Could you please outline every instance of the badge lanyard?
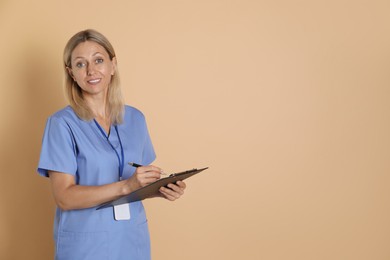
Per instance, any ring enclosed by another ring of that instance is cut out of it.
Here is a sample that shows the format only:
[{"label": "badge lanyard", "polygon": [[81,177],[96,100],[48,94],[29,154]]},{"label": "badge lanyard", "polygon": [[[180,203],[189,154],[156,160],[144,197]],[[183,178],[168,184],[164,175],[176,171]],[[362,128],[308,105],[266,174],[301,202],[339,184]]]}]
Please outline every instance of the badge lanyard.
[{"label": "badge lanyard", "polygon": [[119,156],[118,152],[113,145],[109,140],[107,135],[106,135],[104,131],[94,118],[94,121],[98,128],[102,134],[107,140],[111,147],[114,151],[117,157],[119,165],[119,180],[122,180],[123,173],[124,167],[124,152],[123,147],[119,133],[118,128],[116,125],[114,127],[116,131],[120,146],[121,154],[121,156]]},{"label": "badge lanyard", "polygon": [[[121,182],[124,168],[124,152],[123,147],[119,133],[117,125],[114,126],[118,139],[120,146],[121,154],[121,158],[118,153],[118,152],[110,141],[108,136],[105,133],[105,132],[97,122],[94,118],[94,121],[98,128],[102,134],[106,139],[117,156],[119,165],[119,179]],[[128,203],[126,204],[118,205],[114,206],[114,216],[115,220],[119,221],[122,220],[130,220],[130,208]]]}]

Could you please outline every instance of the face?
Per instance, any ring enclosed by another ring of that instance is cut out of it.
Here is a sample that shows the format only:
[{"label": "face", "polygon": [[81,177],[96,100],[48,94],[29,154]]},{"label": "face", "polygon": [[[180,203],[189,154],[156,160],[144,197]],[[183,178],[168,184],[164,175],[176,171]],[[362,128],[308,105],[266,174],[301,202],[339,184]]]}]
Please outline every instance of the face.
[{"label": "face", "polygon": [[102,46],[95,42],[91,41],[85,41],[76,46],[71,55],[71,68],[68,68],[68,71],[72,77],[82,89],[84,97],[102,95],[102,98],[106,96],[109,84],[110,84],[112,75],[114,75],[116,66],[116,61],[115,56],[111,61],[108,53]]}]

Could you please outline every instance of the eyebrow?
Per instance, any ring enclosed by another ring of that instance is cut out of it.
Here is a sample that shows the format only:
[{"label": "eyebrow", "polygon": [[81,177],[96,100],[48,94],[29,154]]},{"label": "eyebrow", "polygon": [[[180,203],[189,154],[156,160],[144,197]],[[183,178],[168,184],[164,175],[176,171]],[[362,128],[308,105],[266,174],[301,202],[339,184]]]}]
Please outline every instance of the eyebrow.
[{"label": "eyebrow", "polygon": [[[77,60],[78,59],[84,59],[84,57],[78,56],[74,58],[73,57],[73,61]],[[91,56],[95,56],[101,54],[99,55],[104,55],[102,53],[98,52],[95,53]]]}]

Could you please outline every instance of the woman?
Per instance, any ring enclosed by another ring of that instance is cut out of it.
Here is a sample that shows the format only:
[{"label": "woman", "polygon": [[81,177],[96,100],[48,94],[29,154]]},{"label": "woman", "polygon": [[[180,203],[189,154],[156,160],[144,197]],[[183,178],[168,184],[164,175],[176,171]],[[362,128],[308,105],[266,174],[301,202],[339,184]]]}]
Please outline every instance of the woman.
[{"label": "woman", "polygon": [[[141,202],[135,202],[111,208],[96,210],[97,205],[118,198],[159,179],[163,170],[150,164],[156,159],[143,114],[139,110],[123,104],[120,90],[116,56],[113,47],[103,35],[93,30],[86,30],[78,33],[69,40],[64,51],[65,79],[66,94],[71,104],[48,118],[44,134],[38,170],[39,175],[49,177],[57,207],[54,226],[54,236],[56,244],[56,259],[76,260],[123,259],[150,259],[150,242],[146,216]],[[186,186],[184,182],[178,182],[160,190],[161,196],[172,201],[183,195]],[[135,162],[147,166],[135,168],[130,166],[127,162]]]}]

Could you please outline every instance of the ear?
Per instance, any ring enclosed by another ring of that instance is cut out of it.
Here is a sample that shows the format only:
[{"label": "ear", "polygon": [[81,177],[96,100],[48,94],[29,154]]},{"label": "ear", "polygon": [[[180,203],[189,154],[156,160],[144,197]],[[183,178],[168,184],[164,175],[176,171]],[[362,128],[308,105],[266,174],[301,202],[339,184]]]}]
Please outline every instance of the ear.
[{"label": "ear", "polygon": [[73,75],[72,69],[70,67],[66,67],[67,71],[69,74],[73,79],[74,81],[75,79]]},{"label": "ear", "polygon": [[117,68],[117,61],[116,57],[113,57],[112,60],[112,70],[111,75],[113,76],[114,75]]}]

